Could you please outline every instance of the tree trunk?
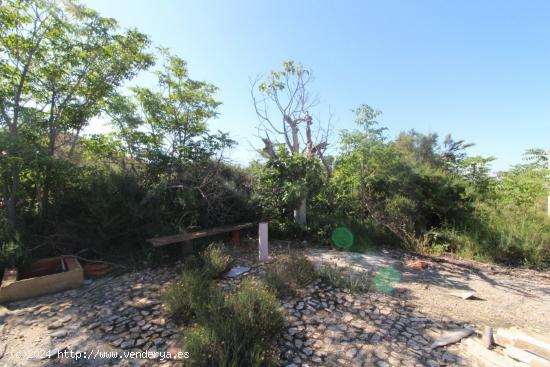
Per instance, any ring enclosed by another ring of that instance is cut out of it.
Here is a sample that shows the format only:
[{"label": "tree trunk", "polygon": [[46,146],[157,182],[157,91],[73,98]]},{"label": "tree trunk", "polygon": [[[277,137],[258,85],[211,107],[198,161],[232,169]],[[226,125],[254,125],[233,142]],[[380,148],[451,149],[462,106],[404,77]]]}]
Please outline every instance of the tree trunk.
[{"label": "tree trunk", "polygon": [[[50,120],[49,136],[48,151],[48,160],[46,163],[46,171],[41,201],[41,215],[43,222],[46,220],[49,214],[49,200],[52,189],[53,160],[55,153],[55,143],[58,135],[55,127],[53,124],[53,116]],[[53,105],[52,108],[53,111]]]},{"label": "tree trunk", "polygon": [[13,178],[13,182],[10,195],[7,201],[8,225],[10,229],[14,229],[17,223],[17,216],[16,207],[18,187],[18,177],[19,173],[17,169],[14,169],[12,173]]},{"label": "tree trunk", "polygon": [[[17,206],[19,186],[19,168],[15,162],[11,169],[11,185],[9,182],[10,180],[6,180],[6,183],[11,186],[9,196],[7,199],[7,211],[8,227],[12,230],[14,230],[17,224]],[[12,124],[9,128],[10,148],[11,152],[10,153],[12,157],[17,156],[18,138],[18,131],[16,126],[12,120]]]},{"label": "tree trunk", "polygon": [[294,209],[294,219],[296,224],[303,228],[306,226],[307,220],[306,216],[307,210],[306,202],[307,198],[308,197],[304,197],[301,202],[298,208]]}]

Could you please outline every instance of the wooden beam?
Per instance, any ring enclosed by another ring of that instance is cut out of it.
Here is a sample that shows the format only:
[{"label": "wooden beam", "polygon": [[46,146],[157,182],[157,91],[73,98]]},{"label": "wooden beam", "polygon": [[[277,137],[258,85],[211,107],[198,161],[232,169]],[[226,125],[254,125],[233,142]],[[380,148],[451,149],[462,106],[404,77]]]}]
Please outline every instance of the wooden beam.
[{"label": "wooden beam", "polygon": [[540,356],[550,361],[550,337],[548,336],[539,334],[516,328],[511,328],[509,329],[498,329],[494,336],[495,343],[504,347],[511,346],[522,349]]},{"label": "wooden beam", "polygon": [[146,241],[150,243],[155,247],[159,247],[175,243],[183,242],[199,238],[206,237],[218,234],[230,232],[253,227],[256,223],[246,223],[242,224],[232,225],[212,228],[210,229],[192,232],[168,236],[152,238]]},{"label": "wooden beam", "polygon": [[489,350],[484,347],[480,340],[473,338],[469,338],[461,342],[464,345],[469,358],[475,361],[477,366],[484,367],[517,367],[528,366],[528,365],[514,360],[508,357],[502,355],[494,351]]}]

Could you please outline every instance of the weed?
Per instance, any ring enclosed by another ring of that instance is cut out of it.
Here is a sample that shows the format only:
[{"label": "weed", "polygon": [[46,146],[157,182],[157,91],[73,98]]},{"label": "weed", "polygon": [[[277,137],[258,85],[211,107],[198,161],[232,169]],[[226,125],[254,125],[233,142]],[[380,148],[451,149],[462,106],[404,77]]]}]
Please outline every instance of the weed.
[{"label": "weed", "polygon": [[345,289],[351,292],[365,292],[369,290],[371,286],[371,278],[367,273],[359,272],[353,272],[347,269],[345,269],[336,265],[322,265],[317,272],[318,276],[327,283],[336,288],[340,288]]},{"label": "weed", "polygon": [[203,251],[201,255],[201,259],[203,271],[208,278],[215,279],[219,278],[223,273],[227,271],[233,262],[232,257],[228,253],[223,244],[219,243],[212,243]]},{"label": "weed", "polygon": [[316,273],[313,265],[309,260],[302,256],[297,257],[293,257],[282,260],[267,267],[265,279],[268,286],[277,292],[281,296],[283,296],[295,294],[296,290],[305,286],[316,278]]}]

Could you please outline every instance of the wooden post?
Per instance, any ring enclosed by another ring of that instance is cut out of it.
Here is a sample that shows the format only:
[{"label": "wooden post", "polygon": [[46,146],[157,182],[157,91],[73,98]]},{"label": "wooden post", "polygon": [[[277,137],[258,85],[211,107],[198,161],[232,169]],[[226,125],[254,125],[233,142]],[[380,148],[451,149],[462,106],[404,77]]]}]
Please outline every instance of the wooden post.
[{"label": "wooden post", "polygon": [[231,232],[231,234],[232,244],[236,246],[240,245],[240,234],[239,230],[235,230]]},{"label": "wooden post", "polygon": [[260,222],[258,227],[259,229],[259,260],[263,262],[268,260],[268,223],[264,222]]},{"label": "wooden post", "polygon": [[484,347],[488,349],[491,349],[493,345],[493,331],[492,327],[488,326],[485,326],[484,332],[481,340]]}]

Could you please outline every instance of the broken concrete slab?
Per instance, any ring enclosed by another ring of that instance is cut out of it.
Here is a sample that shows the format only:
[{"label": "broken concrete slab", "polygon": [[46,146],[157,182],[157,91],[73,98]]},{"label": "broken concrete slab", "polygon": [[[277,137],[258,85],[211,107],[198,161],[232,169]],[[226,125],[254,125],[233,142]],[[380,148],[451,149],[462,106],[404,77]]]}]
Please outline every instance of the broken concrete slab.
[{"label": "broken concrete slab", "polygon": [[476,292],[468,291],[459,291],[457,292],[451,292],[450,295],[459,298],[466,300],[483,300],[483,299],[476,296],[475,293]]},{"label": "broken concrete slab", "polygon": [[250,271],[250,267],[242,266],[236,266],[232,268],[231,268],[229,272],[227,274],[226,272],[226,277],[231,278],[236,278]]},{"label": "broken concrete slab", "polygon": [[68,335],[68,331],[64,330],[59,330],[50,334],[51,337],[56,338],[63,338],[67,336]]}]

